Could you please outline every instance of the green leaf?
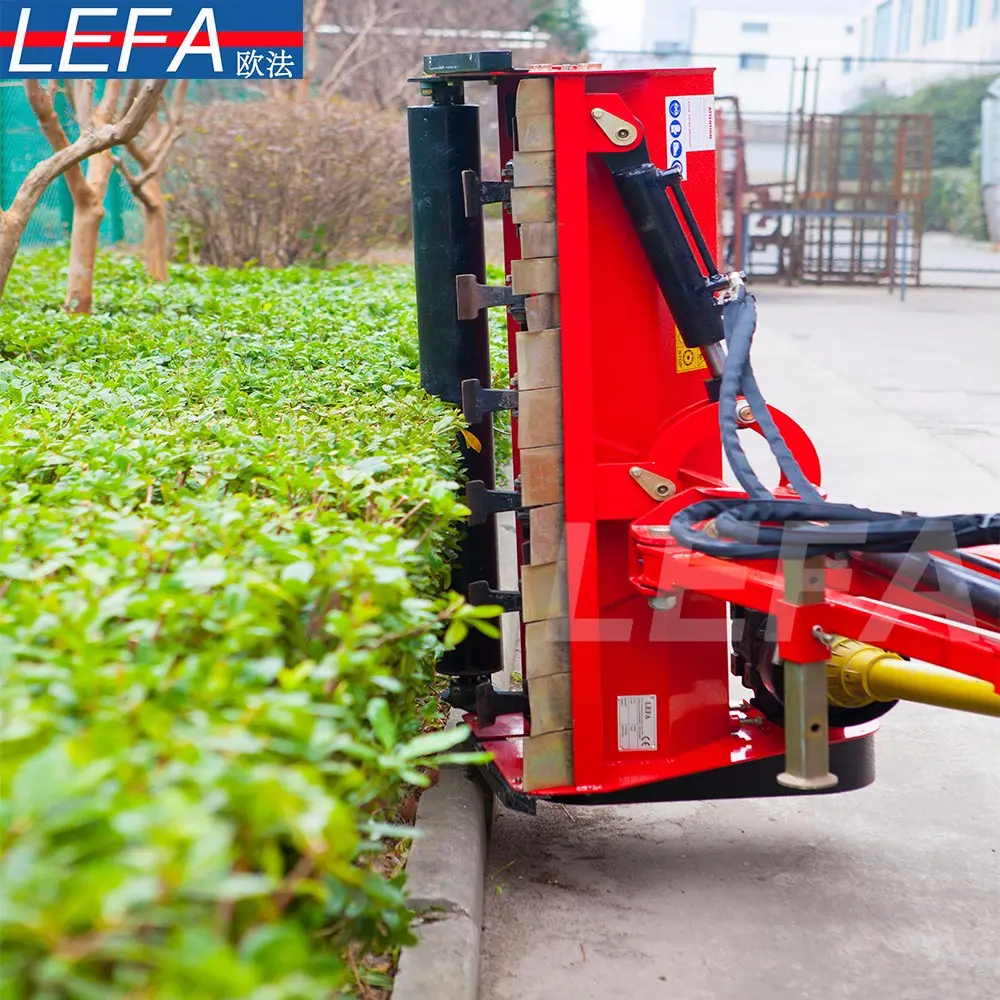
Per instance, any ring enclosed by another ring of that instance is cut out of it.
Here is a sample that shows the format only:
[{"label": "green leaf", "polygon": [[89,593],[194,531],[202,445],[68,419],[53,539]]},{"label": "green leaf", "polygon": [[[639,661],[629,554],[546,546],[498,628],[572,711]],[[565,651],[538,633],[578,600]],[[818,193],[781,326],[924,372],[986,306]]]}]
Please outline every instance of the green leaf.
[{"label": "green leaf", "polygon": [[367,717],[377,738],[385,748],[390,749],[396,742],[396,730],[388,704],[384,698],[380,697],[370,698],[367,707]]},{"label": "green leaf", "polygon": [[469,630],[467,625],[459,619],[455,619],[449,625],[444,635],[443,640],[445,644],[448,648],[453,648],[465,639]]},{"label": "green leaf", "polygon": [[491,619],[499,617],[504,613],[502,607],[495,605],[469,605],[469,616],[473,618],[482,619]]},{"label": "green leaf", "polygon": [[302,584],[308,584],[315,572],[315,566],[312,562],[306,561],[301,561],[285,566],[282,571],[281,576],[282,583],[286,583],[292,581]]},{"label": "green leaf", "polygon": [[408,760],[429,757],[450,749],[460,743],[468,737],[469,733],[468,727],[464,726],[456,727],[419,735],[408,742],[400,752],[402,757]]}]

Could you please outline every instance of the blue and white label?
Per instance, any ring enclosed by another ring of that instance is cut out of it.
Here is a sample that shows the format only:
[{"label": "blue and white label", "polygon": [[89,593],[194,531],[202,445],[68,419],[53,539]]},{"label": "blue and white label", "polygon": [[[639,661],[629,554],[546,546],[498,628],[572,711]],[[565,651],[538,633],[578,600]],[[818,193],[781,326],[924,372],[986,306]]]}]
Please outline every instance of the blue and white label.
[{"label": "blue and white label", "polygon": [[689,153],[715,149],[714,108],[714,97],[709,94],[666,98],[667,120],[667,169],[681,169],[683,179],[687,180],[687,159]]}]

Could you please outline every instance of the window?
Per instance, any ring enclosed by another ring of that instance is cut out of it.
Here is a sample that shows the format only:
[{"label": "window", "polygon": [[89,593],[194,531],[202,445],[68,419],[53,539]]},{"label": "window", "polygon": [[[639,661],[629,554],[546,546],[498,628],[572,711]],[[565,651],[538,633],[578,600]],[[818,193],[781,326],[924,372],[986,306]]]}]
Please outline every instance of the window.
[{"label": "window", "polygon": [[678,41],[666,40],[658,40],[653,43],[653,53],[656,55],[671,55],[679,53],[683,51],[683,43]]},{"label": "window", "polygon": [[[855,25],[851,24],[845,25],[845,34],[850,35],[854,34],[855,30]],[[996,0],[997,3],[1000,3],[1000,0]]]},{"label": "window", "polygon": [[766,34],[769,30],[769,25],[765,22],[743,22],[741,25],[741,32],[749,34]]},{"label": "window", "polygon": [[873,58],[877,60],[889,58],[891,47],[892,12],[892,0],[887,0],[877,7],[875,13],[872,52]]},{"label": "window", "polygon": [[844,74],[850,74],[852,70],[853,66],[853,58],[850,56],[845,56],[842,60],[842,69]]},{"label": "window", "polygon": [[860,51],[860,55],[862,59],[866,58],[869,54],[868,49],[868,16],[863,17],[861,22],[860,41],[859,45]]},{"label": "window", "polygon": [[897,53],[905,54],[910,51],[913,5],[913,0],[901,0],[900,5],[897,38]]},{"label": "window", "polygon": [[946,35],[948,0],[925,0],[923,34],[923,43],[928,44],[941,40]]},{"label": "window", "polygon": [[767,60],[767,54],[745,53],[739,55],[739,70],[762,71],[766,70]]},{"label": "window", "polygon": [[959,31],[974,27],[978,20],[979,8],[978,0],[959,0],[958,11],[958,29]]}]

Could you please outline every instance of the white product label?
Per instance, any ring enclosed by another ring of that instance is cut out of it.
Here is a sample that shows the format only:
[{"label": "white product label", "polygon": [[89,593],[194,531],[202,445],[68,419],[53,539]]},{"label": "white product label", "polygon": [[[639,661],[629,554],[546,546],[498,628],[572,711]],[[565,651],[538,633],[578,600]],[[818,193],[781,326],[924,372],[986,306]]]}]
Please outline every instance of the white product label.
[{"label": "white product label", "polygon": [[689,153],[715,149],[714,97],[709,94],[666,98],[667,116],[668,169],[681,169],[683,178],[687,179],[687,157]]},{"label": "white product label", "polygon": [[638,696],[619,696],[617,700],[618,732],[618,751],[655,751],[657,747],[657,716],[655,695],[642,695]]}]

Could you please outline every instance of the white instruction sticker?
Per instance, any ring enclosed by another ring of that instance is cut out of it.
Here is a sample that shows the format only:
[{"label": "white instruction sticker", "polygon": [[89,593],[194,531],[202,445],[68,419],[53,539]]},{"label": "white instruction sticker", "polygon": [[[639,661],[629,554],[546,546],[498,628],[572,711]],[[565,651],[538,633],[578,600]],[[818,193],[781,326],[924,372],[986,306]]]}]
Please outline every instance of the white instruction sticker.
[{"label": "white instruction sticker", "polygon": [[689,153],[715,149],[714,97],[710,95],[693,95],[666,98],[667,116],[668,169],[681,169],[683,178],[687,179],[687,157]]},{"label": "white instruction sticker", "polygon": [[640,695],[638,696],[619,696],[617,700],[618,732],[618,751],[655,751],[657,747],[656,695]]}]

